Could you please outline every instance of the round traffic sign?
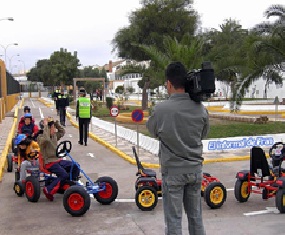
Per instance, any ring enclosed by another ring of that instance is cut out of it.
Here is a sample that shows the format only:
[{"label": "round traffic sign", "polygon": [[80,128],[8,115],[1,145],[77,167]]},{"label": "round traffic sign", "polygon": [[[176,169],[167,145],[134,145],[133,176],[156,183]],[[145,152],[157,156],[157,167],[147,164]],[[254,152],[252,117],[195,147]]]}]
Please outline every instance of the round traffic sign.
[{"label": "round traffic sign", "polygon": [[114,105],[115,106],[111,106],[110,111],[110,115],[113,117],[117,117],[119,113],[119,111],[118,107]]},{"label": "round traffic sign", "polygon": [[140,122],[142,121],[144,116],[143,111],[144,110],[138,109],[132,111],[132,115],[130,116],[132,116],[132,120],[135,122]]}]

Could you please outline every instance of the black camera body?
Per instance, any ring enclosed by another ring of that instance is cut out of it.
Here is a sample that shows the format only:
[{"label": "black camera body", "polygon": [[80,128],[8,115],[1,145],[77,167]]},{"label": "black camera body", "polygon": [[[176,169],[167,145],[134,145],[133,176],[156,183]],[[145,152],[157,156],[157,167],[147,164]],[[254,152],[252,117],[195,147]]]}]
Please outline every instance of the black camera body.
[{"label": "black camera body", "polygon": [[185,90],[189,95],[192,100],[196,102],[206,101],[211,95],[211,94],[215,92],[215,79],[214,70],[211,65],[211,62],[202,62],[202,68],[197,70],[196,69],[191,71],[187,74],[185,86]]}]

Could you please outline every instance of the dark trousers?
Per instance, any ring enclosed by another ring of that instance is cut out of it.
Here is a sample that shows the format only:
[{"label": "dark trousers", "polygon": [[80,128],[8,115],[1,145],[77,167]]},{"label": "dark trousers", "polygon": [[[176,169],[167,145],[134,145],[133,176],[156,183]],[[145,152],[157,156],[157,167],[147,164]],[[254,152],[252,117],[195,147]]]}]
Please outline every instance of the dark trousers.
[{"label": "dark trousers", "polygon": [[83,143],[83,140],[86,144],[87,142],[87,138],[89,130],[89,125],[90,119],[88,118],[79,118],[79,142],[82,143]]},{"label": "dark trousers", "polygon": [[66,109],[64,108],[59,108],[60,122],[61,125],[65,125],[66,117]]},{"label": "dark trousers", "polygon": [[64,183],[65,181],[70,179],[70,175],[71,167],[72,167],[72,179],[75,180],[76,180],[79,175],[80,171],[78,167],[75,165],[72,166],[72,163],[71,161],[66,160],[62,160],[60,161],[55,163],[49,168],[47,170],[52,173],[56,174],[57,178],[54,179],[47,187],[48,192],[52,194],[55,194],[58,190]]}]

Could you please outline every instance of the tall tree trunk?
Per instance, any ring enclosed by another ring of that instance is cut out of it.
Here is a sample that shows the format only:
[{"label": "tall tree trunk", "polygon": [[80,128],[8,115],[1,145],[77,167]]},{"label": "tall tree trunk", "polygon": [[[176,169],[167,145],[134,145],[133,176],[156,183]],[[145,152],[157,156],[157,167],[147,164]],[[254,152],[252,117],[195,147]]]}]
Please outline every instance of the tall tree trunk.
[{"label": "tall tree trunk", "polygon": [[142,110],[144,110],[148,109],[148,96],[147,89],[149,89],[150,82],[151,81],[147,80],[144,85],[142,95]]}]

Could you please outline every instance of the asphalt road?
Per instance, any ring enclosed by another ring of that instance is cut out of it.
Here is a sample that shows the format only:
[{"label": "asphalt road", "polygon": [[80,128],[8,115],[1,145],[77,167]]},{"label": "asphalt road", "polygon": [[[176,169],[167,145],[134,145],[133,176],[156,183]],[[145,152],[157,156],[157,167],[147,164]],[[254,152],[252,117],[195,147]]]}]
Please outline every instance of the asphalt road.
[{"label": "asphalt road", "polygon": [[[0,187],[0,235],[52,235],[56,234],[67,235],[79,234],[90,235],[164,235],[164,227],[162,203],[160,199],[157,206],[153,211],[145,212],[138,209],[134,200],[135,194],[136,166],[130,164],[107,149],[90,139],[87,146],[78,145],[78,130],[67,121],[66,134],[64,138],[72,141],[73,147],[71,154],[80,164],[86,173],[95,179],[96,175],[101,176],[111,176],[117,181],[119,188],[118,200],[108,206],[104,206],[93,200],[90,209],[82,218],[71,217],[64,209],[62,201],[63,196],[58,194],[53,202],[48,202],[42,192],[40,200],[36,203],[29,203],[25,197],[20,198],[13,192],[14,174],[6,172]],[[229,191],[227,200],[221,209],[212,210],[203,201],[203,211],[204,223],[207,234],[216,235],[273,234],[283,234],[285,230],[284,215],[276,212],[274,199],[262,200],[260,195],[251,195],[248,202],[240,203],[235,200],[233,190],[236,172],[242,169],[249,169],[249,161],[240,161],[232,162],[208,164],[204,166],[204,170],[219,178]],[[37,123],[44,116],[56,116],[56,112],[46,107],[35,99],[31,101],[27,99],[24,104],[30,106]],[[188,234],[186,218],[184,214],[183,225],[184,234]]]}]

